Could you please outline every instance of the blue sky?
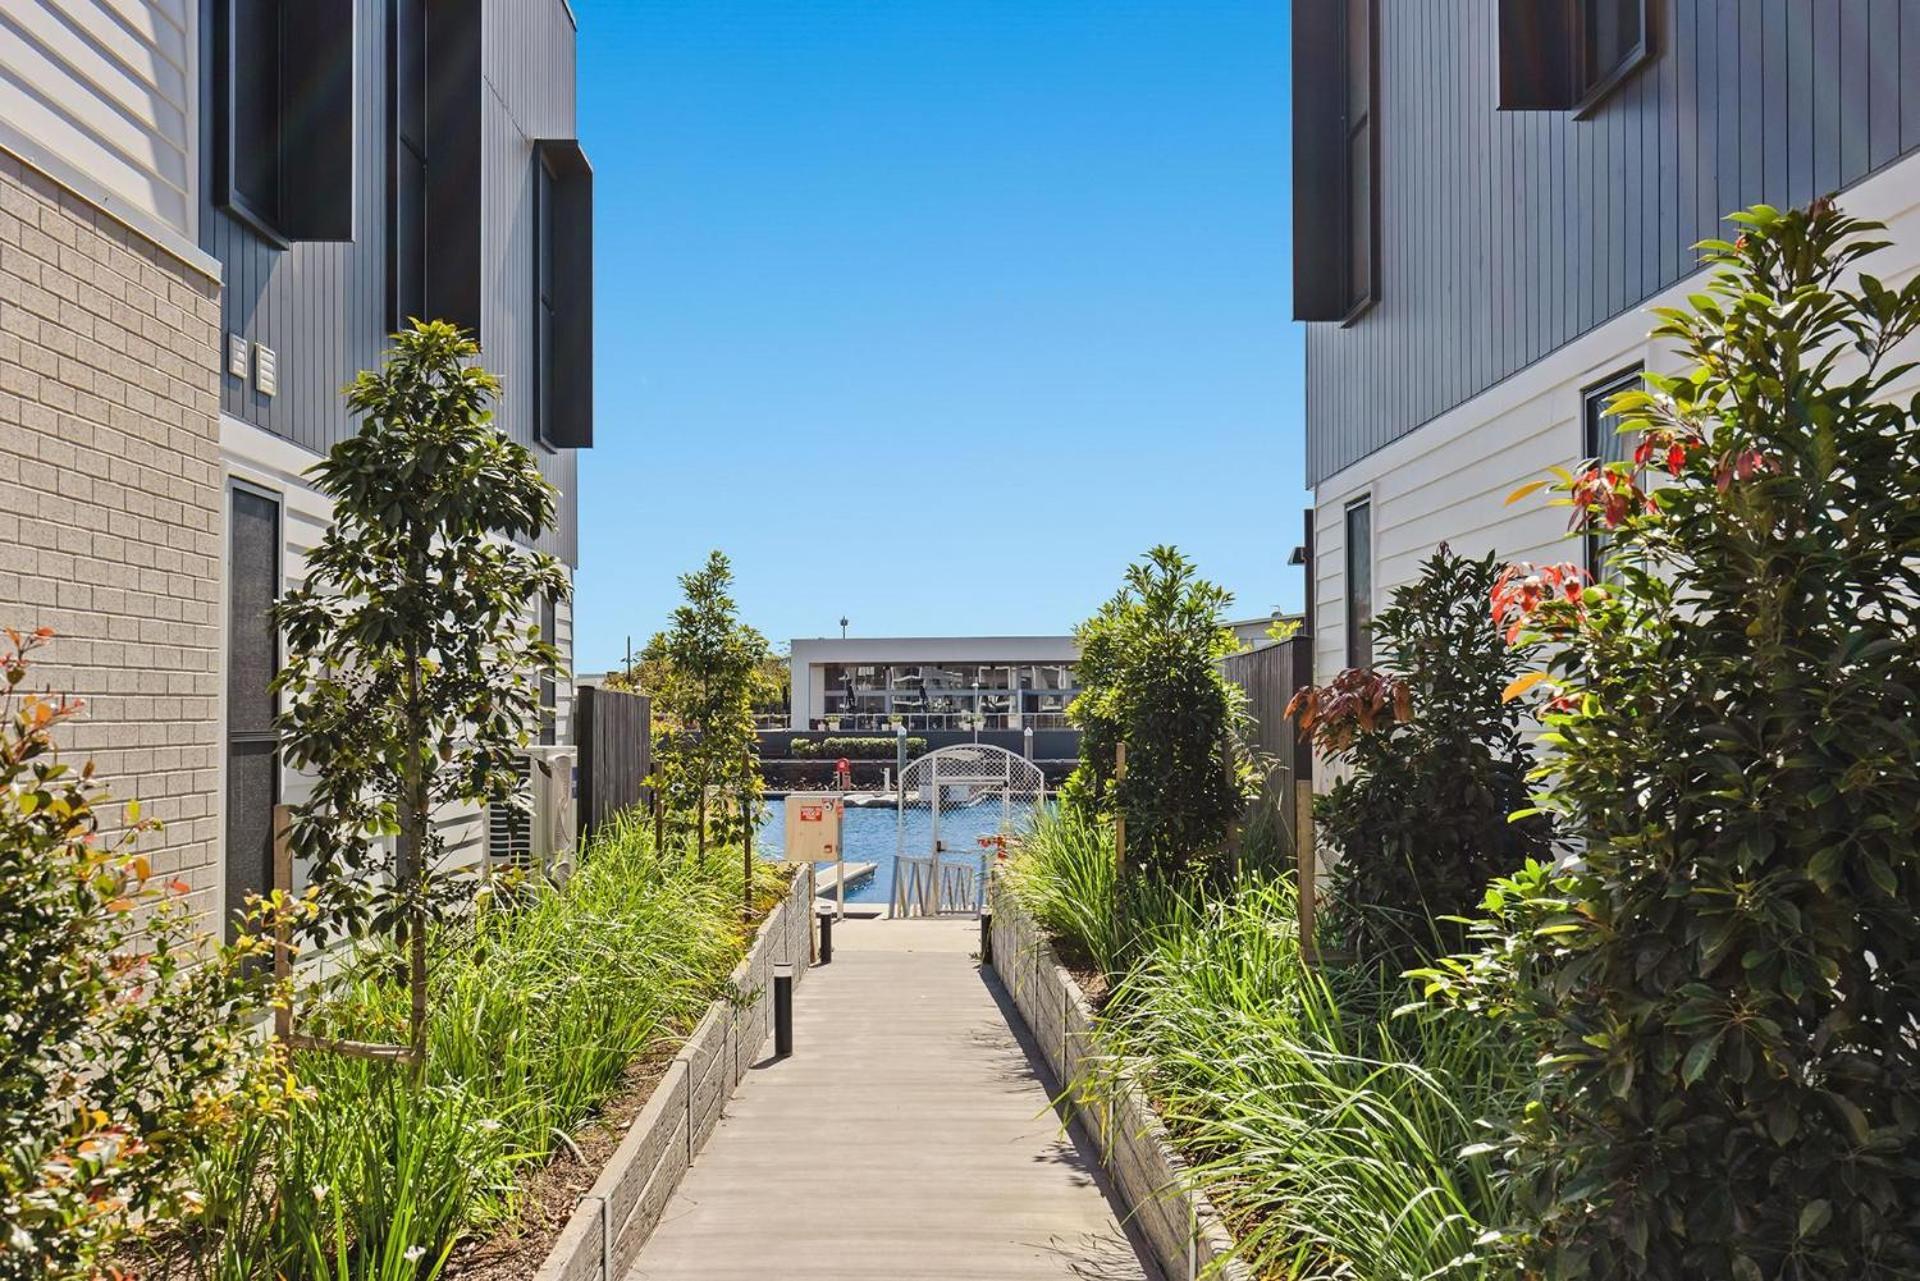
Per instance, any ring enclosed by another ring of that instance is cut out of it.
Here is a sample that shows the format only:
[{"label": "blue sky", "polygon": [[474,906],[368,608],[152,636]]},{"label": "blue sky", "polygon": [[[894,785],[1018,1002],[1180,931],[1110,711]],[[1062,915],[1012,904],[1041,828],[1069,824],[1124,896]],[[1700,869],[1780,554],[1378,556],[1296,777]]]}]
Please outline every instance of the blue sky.
[{"label": "blue sky", "polygon": [[676,577],[718,546],[733,557],[743,615],[775,641],[834,633],[844,613],[854,635],[1040,633],[1067,630],[1113,591],[1127,562],[1155,542],[1175,542],[1236,595],[1242,615],[1300,603],[1300,573],[1284,563],[1300,534],[1303,346],[1290,310],[1287,3],[1276,0],[573,0],[580,18],[580,131],[596,170],[597,446],[582,459],[576,667],[602,670],[660,626],[677,598]]}]

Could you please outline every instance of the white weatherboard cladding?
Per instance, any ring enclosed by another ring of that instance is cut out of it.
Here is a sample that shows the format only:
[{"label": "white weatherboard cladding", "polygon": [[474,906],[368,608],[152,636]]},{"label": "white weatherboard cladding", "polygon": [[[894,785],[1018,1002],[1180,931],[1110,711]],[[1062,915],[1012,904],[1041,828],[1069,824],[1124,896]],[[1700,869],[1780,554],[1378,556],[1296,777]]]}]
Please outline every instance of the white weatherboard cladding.
[{"label": "white weatherboard cladding", "polygon": [[[1623,314],[1413,432],[1323,481],[1316,489],[1314,595],[1316,610],[1315,679],[1324,682],[1345,662],[1345,506],[1365,496],[1372,502],[1374,608],[1377,613],[1443,540],[1464,556],[1496,552],[1504,560],[1579,561],[1582,545],[1567,538],[1567,509],[1547,506],[1543,494],[1507,506],[1506,497],[1553,466],[1571,467],[1583,457],[1582,389],[1636,362],[1653,371],[1672,372],[1684,364],[1680,354],[1646,339],[1656,320],[1644,308]],[[1841,205],[1852,215],[1886,222],[1891,246],[1867,260],[1865,268],[1890,285],[1901,285],[1920,271],[1920,155],[1901,161],[1841,195]],[[1651,300],[1646,306],[1686,306],[1686,294],[1698,291],[1705,279],[1697,274]],[[1920,390],[1920,375],[1909,373],[1891,392],[1903,399]],[[1323,787],[1334,775],[1324,767],[1315,774]]]},{"label": "white weatherboard cladding", "polygon": [[197,222],[197,5],[194,0],[5,0],[0,5],[0,143],[139,230],[162,236],[168,248],[191,247]]},{"label": "white weatherboard cladding", "polygon": [[[331,519],[331,502],[308,483],[303,473],[317,461],[319,456],[264,429],[221,415],[221,455],[227,484],[237,481],[274,494],[281,503],[283,540],[281,590],[285,592],[305,584],[307,556],[324,535]],[[464,808],[446,813],[439,822],[453,864],[464,865],[481,859],[483,829],[478,808]],[[556,684],[556,742],[570,743],[574,682],[564,674]],[[561,602],[555,610],[555,642],[570,673],[573,648],[572,602]],[[308,795],[309,780],[297,771],[282,771],[283,801],[296,804]],[[223,826],[226,797],[224,776],[219,793]],[[225,654],[223,588],[221,653]],[[532,625],[537,620],[531,610],[522,622]]]}]

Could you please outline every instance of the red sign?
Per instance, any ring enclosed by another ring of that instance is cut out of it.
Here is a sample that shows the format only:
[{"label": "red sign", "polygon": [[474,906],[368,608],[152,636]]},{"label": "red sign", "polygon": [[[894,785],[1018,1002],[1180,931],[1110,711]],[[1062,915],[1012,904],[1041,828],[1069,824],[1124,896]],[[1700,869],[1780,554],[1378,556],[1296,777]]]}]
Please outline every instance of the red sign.
[{"label": "red sign", "polygon": [[798,819],[802,822],[824,822],[824,806],[818,805],[803,805],[799,807]]}]

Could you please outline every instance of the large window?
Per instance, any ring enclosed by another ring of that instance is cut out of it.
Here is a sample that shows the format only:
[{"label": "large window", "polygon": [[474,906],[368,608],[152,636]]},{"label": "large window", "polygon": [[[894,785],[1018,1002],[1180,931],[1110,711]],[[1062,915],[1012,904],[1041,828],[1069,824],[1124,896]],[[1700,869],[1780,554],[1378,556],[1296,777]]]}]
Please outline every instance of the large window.
[{"label": "large window", "polygon": [[[1630,462],[1637,442],[1632,435],[1623,435],[1619,430],[1621,417],[1606,410],[1613,396],[1639,388],[1642,377],[1641,368],[1637,365],[1586,388],[1582,394],[1582,414],[1585,455],[1601,467]],[[1602,531],[1592,530],[1585,537],[1586,566],[1591,577],[1599,579],[1607,576],[1607,538]]]},{"label": "large window", "polygon": [[1341,0],[1337,3],[1299,4],[1294,9],[1295,313],[1296,319],[1352,321],[1378,297],[1378,255],[1377,0]]},{"label": "large window", "polygon": [[391,187],[389,205],[389,323],[396,331],[414,318],[427,318],[426,289],[428,168],[427,153],[427,0],[390,0],[390,133]]},{"label": "large window", "polygon": [[229,933],[248,896],[263,894],[272,888],[273,809],[279,799],[278,738],[272,725],[276,703],[268,688],[279,667],[278,633],[268,616],[279,590],[281,530],[280,506],[275,497],[237,485],[231,491],[228,530],[228,563],[226,719],[225,890]]},{"label": "large window", "polygon": [[351,240],[353,236],[354,36],[352,0],[221,0],[216,6],[216,110],[218,129],[214,151],[215,202],[270,243],[282,247],[299,240]]},{"label": "large window", "polygon": [[1376,209],[1373,194],[1375,158],[1374,133],[1374,0],[1346,0],[1346,118],[1345,227],[1347,252],[1346,315],[1350,318],[1374,299]]},{"label": "large window", "polygon": [[1346,628],[1346,662],[1349,667],[1369,667],[1373,664],[1372,627],[1372,568],[1373,556],[1370,501],[1362,500],[1347,506],[1345,513]]},{"label": "large window", "polygon": [[1590,113],[1652,55],[1647,0],[1500,0],[1499,25],[1500,105],[1503,110],[1571,110],[1579,117]]},{"label": "large window", "polygon": [[547,140],[536,143],[533,176],[534,247],[532,317],[534,360],[535,438],[552,448],[586,448],[592,444],[593,408],[592,347],[592,171],[576,140]]}]

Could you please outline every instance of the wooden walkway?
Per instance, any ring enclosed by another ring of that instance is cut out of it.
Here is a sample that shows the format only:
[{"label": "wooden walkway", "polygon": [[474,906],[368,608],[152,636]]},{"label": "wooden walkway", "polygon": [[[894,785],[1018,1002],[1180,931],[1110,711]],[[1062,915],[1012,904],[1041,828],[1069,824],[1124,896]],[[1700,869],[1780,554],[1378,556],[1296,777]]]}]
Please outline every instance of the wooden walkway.
[{"label": "wooden walkway", "polygon": [[752,1068],[626,1281],[907,1281],[1158,1281],[1158,1275],[1117,1222],[1093,1157],[1064,1132],[1048,1101],[1057,1090],[1024,1035],[1010,1031],[1011,1004],[970,956],[979,935],[974,921],[846,921],[835,928],[835,960],[812,974],[795,997],[795,1056]]}]

